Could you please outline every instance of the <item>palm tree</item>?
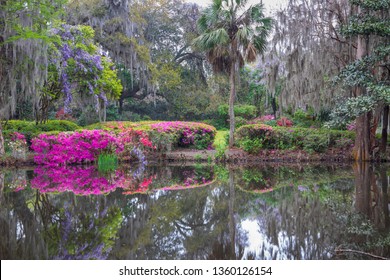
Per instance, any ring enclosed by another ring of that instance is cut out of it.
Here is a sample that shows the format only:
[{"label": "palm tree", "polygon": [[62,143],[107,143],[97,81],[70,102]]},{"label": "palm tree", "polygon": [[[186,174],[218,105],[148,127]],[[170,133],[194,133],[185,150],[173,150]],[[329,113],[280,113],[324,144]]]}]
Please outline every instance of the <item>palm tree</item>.
[{"label": "palm tree", "polygon": [[256,60],[257,54],[264,52],[266,44],[266,39],[272,28],[272,19],[264,16],[264,9],[261,3],[246,8],[247,0],[213,0],[212,4],[205,9],[198,21],[198,28],[201,35],[196,38],[193,42],[194,47],[200,50],[207,52],[207,58],[216,73],[224,73],[229,74],[230,82],[229,114],[230,124],[229,147],[233,147],[234,143],[234,131],[235,127],[234,114],[234,103],[236,92],[236,81],[239,74],[239,69],[242,68],[245,62],[252,62]]}]

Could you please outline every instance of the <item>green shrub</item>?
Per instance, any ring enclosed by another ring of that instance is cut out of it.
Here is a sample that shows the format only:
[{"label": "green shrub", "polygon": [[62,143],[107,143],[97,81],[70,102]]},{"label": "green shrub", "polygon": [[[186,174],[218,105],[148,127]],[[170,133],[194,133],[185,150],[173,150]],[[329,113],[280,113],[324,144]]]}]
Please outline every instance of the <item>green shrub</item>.
[{"label": "green shrub", "polygon": [[[255,118],[257,114],[257,109],[255,106],[251,105],[235,105],[234,108],[235,117],[241,117],[247,120]],[[218,113],[222,118],[227,119],[228,119],[229,115],[229,105],[225,104],[218,106]]]},{"label": "green shrub", "polygon": [[303,149],[306,151],[311,152],[315,151],[316,152],[322,153],[326,151],[328,149],[329,145],[329,139],[328,135],[322,134],[310,134],[303,138]]},{"label": "green shrub", "polygon": [[244,137],[246,138],[240,140],[239,143],[240,147],[245,151],[249,153],[254,154],[259,153],[260,151],[263,147],[263,140],[260,138],[256,138],[252,139],[248,137]]},{"label": "green shrub", "polygon": [[239,117],[235,117],[235,127],[238,128],[246,124],[247,120],[242,117],[241,117],[237,116]]},{"label": "green shrub", "polygon": [[225,154],[225,152],[228,146],[229,136],[229,132],[227,131],[217,131],[214,141],[213,146],[215,148],[216,152],[216,158],[224,158]]},{"label": "green shrub", "polygon": [[[355,132],[320,129],[314,129],[298,127],[291,128],[285,127],[271,127],[259,124],[253,125],[246,125],[239,128],[236,133],[238,146],[249,152],[257,152],[258,149],[279,149],[283,150],[288,149],[302,149],[311,152],[317,152],[321,153],[326,151],[329,147],[338,147],[336,148],[349,147],[353,143],[355,136]],[[253,148],[249,147],[253,144]]]},{"label": "green shrub", "polygon": [[25,136],[28,143],[31,144],[31,139],[37,136],[42,133],[46,133],[46,134],[50,133],[55,134],[59,132],[70,131],[74,131],[81,128],[73,122],[64,120],[50,120],[45,123],[41,124],[37,124],[34,122],[18,120],[10,120],[5,124],[4,129],[4,134],[6,138],[10,133],[16,131],[21,133]]},{"label": "green shrub", "polygon": [[202,149],[206,149],[209,147],[210,143],[212,143],[214,139],[213,135],[209,134],[206,134],[202,136],[201,134],[195,134],[194,139],[194,145],[195,149],[202,150]]},{"label": "green shrub", "polygon": [[75,130],[80,128],[78,125],[73,122],[64,120],[50,120],[44,123],[42,123],[36,124],[35,122],[16,120],[9,120],[4,127],[4,130],[21,131],[41,132],[50,131],[75,131]]}]

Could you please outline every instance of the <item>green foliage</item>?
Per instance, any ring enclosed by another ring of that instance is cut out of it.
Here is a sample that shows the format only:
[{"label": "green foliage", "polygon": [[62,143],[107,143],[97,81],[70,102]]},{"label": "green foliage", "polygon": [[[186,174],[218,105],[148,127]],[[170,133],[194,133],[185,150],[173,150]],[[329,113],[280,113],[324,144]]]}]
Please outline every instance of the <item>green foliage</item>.
[{"label": "green foliage", "polygon": [[388,0],[350,0],[350,3],[354,5],[358,5],[366,9],[373,10],[379,10],[386,9],[390,9],[390,1]]},{"label": "green foliage", "polygon": [[225,155],[225,152],[228,146],[228,138],[229,136],[228,131],[222,131],[218,130],[215,137],[213,145],[216,151],[216,158],[219,159],[223,159]]},{"label": "green foliage", "polygon": [[260,152],[263,148],[263,139],[259,138],[256,138],[252,139],[248,137],[244,137],[246,138],[241,139],[238,141],[240,148],[241,148],[245,151],[252,154],[256,154]]},{"label": "green foliage", "polygon": [[348,36],[360,34],[361,35],[372,35],[370,34],[381,36],[388,36],[390,33],[390,26],[388,23],[388,19],[380,19],[374,16],[368,15],[360,16],[362,15],[358,15],[350,18],[349,24],[341,30],[344,35]]},{"label": "green foliage", "polygon": [[20,132],[23,131],[43,132],[54,131],[74,131],[81,128],[78,125],[73,122],[64,120],[50,120],[45,123],[41,123],[37,124],[35,122],[29,121],[13,120],[9,120],[4,126],[4,130],[11,130]]},{"label": "green foliage", "polygon": [[110,99],[115,99],[113,100],[119,99],[120,96],[122,92],[123,88],[121,81],[118,79],[117,75],[117,71],[114,66],[114,63],[106,57],[102,57],[102,63],[103,69],[99,80],[97,80],[98,87],[98,91],[100,92],[104,92]]},{"label": "green foliage", "polygon": [[237,129],[237,138],[238,146],[248,152],[252,153],[256,153],[261,149],[279,149],[283,150],[290,149],[301,149],[310,152],[317,152],[321,153],[332,147],[343,148],[349,148],[355,137],[355,133],[350,131],[343,131],[323,129],[298,128],[274,127],[270,129],[266,127],[258,125],[247,125]]},{"label": "green foliage", "polygon": [[309,134],[303,139],[302,144],[304,150],[310,152],[315,152],[322,153],[326,151],[328,149],[329,145],[329,139],[328,135],[324,134]]},{"label": "green foliage", "polygon": [[[251,105],[235,105],[234,108],[234,112],[236,117],[241,117],[247,120],[254,118],[257,114],[257,109],[255,106]],[[227,119],[229,115],[229,107],[227,104],[223,104],[218,107],[218,112],[221,117]]]},{"label": "green foliage", "polygon": [[78,125],[70,121],[62,120],[50,120],[45,123],[41,123],[37,124],[35,122],[29,121],[13,120],[9,120],[3,127],[5,136],[8,137],[9,134],[16,131],[21,133],[25,135],[27,141],[30,143],[31,139],[44,132],[47,133],[55,134],[59,132],[70,131],[74,131],[81,128]]},{"label": "green foliage", "polygon": [[237,116],[236,118],[235,116],[235,120],[236,128],[238,128],[246,124],[247,122],[245,118]]},{"label": "green foliage", "polygon": [[98,168],[99,172],[101,172],[105,173],[115,171],[117,168],[118,163],[118,159],[116,155],[114,154],[109,154],[103,153],[98,155]]},{"label": "green foliage", "polygon": [[347,37],[358,36],[364,36],[361,40],[369,38],[374,35],[379,39],[374,41],[374,45],[370,46],[369,54],[362,58],[351,63],[345,67],[335,79],[336,82],[342,82],[345,87],[358,87],[366,89],[362,95],[344,100],[331,114],[332,120],[326,125],[329,127],[340,127],[361,115],[371,111],[380,104],[390,104],[390,88],[387,75],[377,75],[382,72],[379,68],[389,64],[390,47],[388,41],[390,34],[389,16],[387,12],[390,6],[390,0],[381,0],[377,1],[371,0],[350,0],[351,4],[360,6],[360,13],[350,18],[349,23],[342,27],[342,31]]},{"label": "green foliage", "polygon": [[212,141],[213,135],[209,134],[202,135],[200,134],[196,134],[194,137],[194,145],[195,149],[201,150],[206,149],[210,146],[209,145]]}]

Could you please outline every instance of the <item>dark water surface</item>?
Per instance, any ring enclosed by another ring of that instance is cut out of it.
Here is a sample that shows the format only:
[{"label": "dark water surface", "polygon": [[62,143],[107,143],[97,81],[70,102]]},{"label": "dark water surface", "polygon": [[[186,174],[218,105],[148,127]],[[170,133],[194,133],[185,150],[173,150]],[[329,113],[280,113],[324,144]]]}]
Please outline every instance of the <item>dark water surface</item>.
[{"label": "dark water surface", "polygon": [[87,167],[47,168],[39,167],[32,170],[0,170],[0,259],[233,259],[357,259],[390,258],[389,165],[372,166],[367,164],[351,166],[321,165],[269,165],[249,166],[185,165],[167,166],[121,166],[115,171],[99,171],[93,166]]}]

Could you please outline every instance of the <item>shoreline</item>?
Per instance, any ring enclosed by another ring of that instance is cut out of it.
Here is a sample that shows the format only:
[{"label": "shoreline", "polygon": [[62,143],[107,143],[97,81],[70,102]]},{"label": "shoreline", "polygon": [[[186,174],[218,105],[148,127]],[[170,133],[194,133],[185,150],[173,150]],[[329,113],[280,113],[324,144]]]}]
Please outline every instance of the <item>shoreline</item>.
[{"label": "shoreline", "polygon": [[[174,150],[170,152],[157,153],[157,152],[146,154],[147,161],[151,163],[182,163],[186,162],[193,163],[219,163],[236,164],[271,163],[281,164],[296,163],[355,163],[350,150],[340,150],[333,149],[323,153],[311,153],[301,150],[263,150],[256,154],[250,154],[238,148],[234,148],[225,151],[223,156],[217,157],[217,150],[202,150],[180,149]],[[34,161],[34,154],[28,154],[25,159],[18,159],[10,157],[0,158],[0,166],[3,167],[13,168],[35,166],[39,166]],[[385,157],[380,159],[369,161],[369,163],[386,163],[390,162],[390,152],[388,151]],[[127,159],[119,159],[119,163],[132,163],[137,162]],[[77,165],[84,165],[94,163],[89,162]]]}]

